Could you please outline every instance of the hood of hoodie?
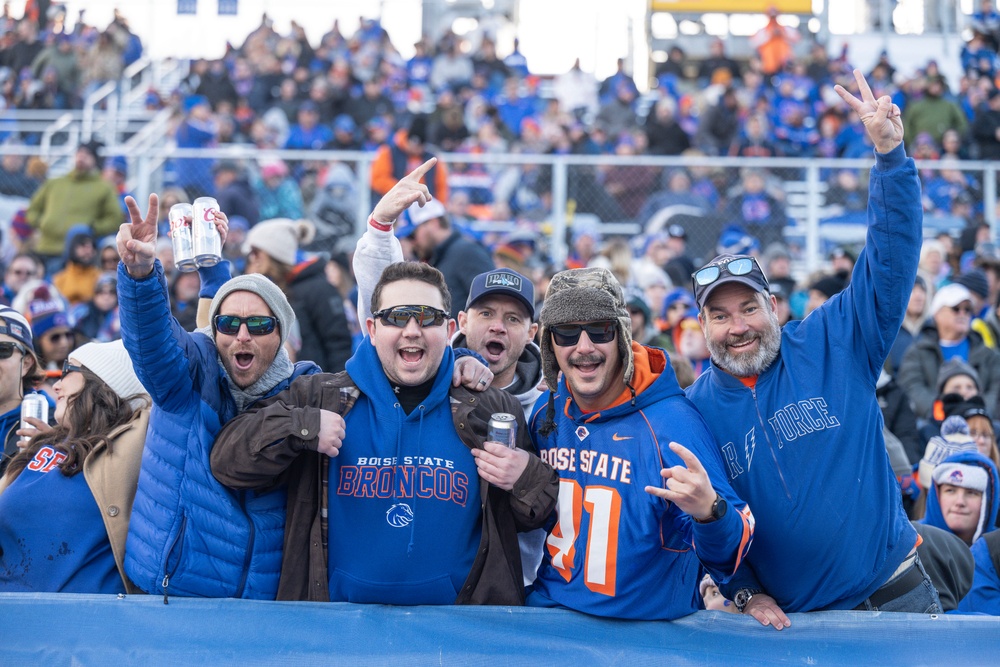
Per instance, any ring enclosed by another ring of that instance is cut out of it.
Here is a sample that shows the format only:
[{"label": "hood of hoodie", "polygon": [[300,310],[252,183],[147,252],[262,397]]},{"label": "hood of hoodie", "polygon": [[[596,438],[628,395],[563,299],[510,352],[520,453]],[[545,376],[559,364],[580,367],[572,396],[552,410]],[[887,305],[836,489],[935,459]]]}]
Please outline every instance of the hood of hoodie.
[{"label": "hood of hoodie", "polygon": [[72,226],[66,231],[63,259],[65,263],[70,260],[72,251],[78,243],[79,236],[88,236],[94,243],[96,252],[96,240],[90,226],[86,224],[81,223]]},{"label": "hood of hoodie", "polygon": [[[370,338],[365,337],[355,354],[347,361],[345,368],[362,393],[370,399],[374,404],[391,408],[397,402],[395,392],[383,369],[375,347]],[[450,347],[446,347],[429,395],[421,403],[428,411],[434,409],[440,403],[448,403],[450,408],[448,388],[450,388],[454,363],[454,352]]]},{"label": "hood of hoodie", "polygon": [[[983,495],[983,506],[985,510],[981,515],[976,537],[992,530],[996,523],[997,516],[1000,509],[1000,497],[997,492],[1000,487],[1000,477],[996,468],[990,460],[977,452],[963,452],[945,458],[940,465],[946,463],[961,463],[980,467],[986,470],[988,476],[987,487]],[[928,491],[926,507],[926,514],[923,522],[950,531],[942,512],[938,495],[938,484],[934,481]]]},{"label": "hood of hoodie", "polygon": [[591,423],[618,418],[624,415],[647,409],[657,402],[669,399],[686,398],[676,379],[674,372],[663,350],[656,348],[645,347],[633,342],[635,368],[633,378],[633,383],[636,392],[634,400],[622,400],[621,395],[615,402],[612,407],[595,412],[584,413],[579,408],[575,401],[567,400],[571,395],[567,385],[565,375],[561,376],[555,396],[555,410],[564,411],[577,423]]}]

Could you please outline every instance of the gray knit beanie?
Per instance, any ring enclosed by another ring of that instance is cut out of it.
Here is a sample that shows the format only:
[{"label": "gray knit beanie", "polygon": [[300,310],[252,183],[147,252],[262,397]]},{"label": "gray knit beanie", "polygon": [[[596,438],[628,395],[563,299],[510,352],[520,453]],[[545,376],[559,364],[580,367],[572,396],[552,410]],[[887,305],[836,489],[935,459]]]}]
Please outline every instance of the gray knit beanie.
[{"label": "gray knit beanie", "polygon": [[962,359],[957,357],[953,357],[940,366],[937,379],[937,390],[939,395],[943,393],[943,388],[946,382],[952,378],[961,375],[965,375],[971,378],[979,391],[982,391],[979,375],[975,369]]},{"label": "gray knit beanie", "polygon": [[230,279],[220,288],[211,302],[209,316],[213,335],[215,331],[215,318],[224,299],[230,294],[237,291],[248,291],[261,297],[277,320],[281,345],[286,341],[292,324],[295,320],[295,314],[284,293],[272,282],[261,274],[247,274]]},{"label": "gray knit beanie", "polygon": [[634,369],[634,362],[632,348],[631,320],[622,288],[612,272],[604,268],[588,268],[567,270],[556,274],[550,282],[539,318],[541,328],[540,345],[544,379],[550,390],[555,392],[559,370],[548,330],[549,326],[573,322],[587,322],[603,320],[618,320],[617,343],[624,367],[624,381],[630,385]]}]

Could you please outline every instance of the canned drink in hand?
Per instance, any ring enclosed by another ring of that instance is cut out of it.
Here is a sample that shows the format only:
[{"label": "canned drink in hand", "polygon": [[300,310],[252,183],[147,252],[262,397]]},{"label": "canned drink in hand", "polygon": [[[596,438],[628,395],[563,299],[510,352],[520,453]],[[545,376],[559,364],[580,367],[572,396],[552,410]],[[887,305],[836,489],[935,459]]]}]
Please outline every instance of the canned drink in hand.
[{"label": "canned drink in hand", "polygon": [[222,241],[215,224],[216,214],[219,210],[219,205],[216,199],[211,197],[198,197],[193,203],[193,220],[192,225],[194,254],[198,267],[209,267],[218,264],[221,260],[221,253]]},{"label": "canned drink in hand", "polygon": [[170,208],[168,216],[170,227],[170,233],[175,266],[180,272],[191,272],[197,270],[198,266],[195,257],[192,226],[193,214],[193,208],[191,204],[183,203],[177,203]]},{"label": "canned drink in hand", "polygon": [[512,449],[516,447],[517,425],[515,416],[508,413],[495,413],[491,415],[488,427],[487,441],[497,442],[506,446]]},{"label": "canned drink in hand", "polygon": [[[40,394],[29,394],[23,397],[20,413],[20,429],[35,429],[35,426],[26,421],[27,418],[34,418],[48,424],[48,412],[49,406],[45,397]],[[22,436],[19,442],[19,446],[24,447],[31,436]]]}]

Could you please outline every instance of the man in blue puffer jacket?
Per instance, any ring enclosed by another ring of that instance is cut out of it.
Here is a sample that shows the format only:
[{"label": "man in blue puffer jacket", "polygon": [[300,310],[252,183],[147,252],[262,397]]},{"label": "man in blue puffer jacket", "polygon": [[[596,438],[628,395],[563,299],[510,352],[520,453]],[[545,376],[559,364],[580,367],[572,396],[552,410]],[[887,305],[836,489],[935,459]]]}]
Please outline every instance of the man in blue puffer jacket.
[{"label": "man in blue puffer jacket", "polygon": [[[125,569],[131,579],[146,592],[191,596],[275,599],[282,555],[286,497],[283,492],[262,493],[229,490],[213,478],[208,461],[212,445],[222,425],[259,399],[283,391],[296,376],[320,372],[313,362],[292,364],[283,346],[295,316],[283,293],[262,275],[245,275],[229,280],[228,262],[201,269],[202,297],[212,297],[209,326],[188,334],[172,316],[162,267],[155,255],[158,198],[153,194],[144,220],[134,198],[126,198],[131,222],[121,226],[117,242],[122,261],[117,271],[122,337],[140,380],[154,401],[126,548]],[[226,233],[225,215],[216,218],[221,235]]]},{"label": "man in blue puffer jacket", "polygon": [[775,299],[755,258],[722,255],[694,274],[695,295],[713,366],[686,391],[709,425],[723,454],[732,488],[752,506],[757,522],[752,550],[731,580],[719,587],[739,610],[779,629],[790,624],[785,613],[830,609],[851,609],[929,613],[940,610],[940,601],[916,554],[918,537],[902,509],[900,491],[884,448],[882,417],[875,392],[882,365],[900,328],[916,274],[922,227],[919,184],[914,163],[904,154],[900,115],[887,96],[876,100],[861,73],[855,70],[861,101],[837,85],[837,91],[859,115],[875,145],[875,166],[871,171],[866,245],[857,262],[850,285],[802,320],[778,328]]}]

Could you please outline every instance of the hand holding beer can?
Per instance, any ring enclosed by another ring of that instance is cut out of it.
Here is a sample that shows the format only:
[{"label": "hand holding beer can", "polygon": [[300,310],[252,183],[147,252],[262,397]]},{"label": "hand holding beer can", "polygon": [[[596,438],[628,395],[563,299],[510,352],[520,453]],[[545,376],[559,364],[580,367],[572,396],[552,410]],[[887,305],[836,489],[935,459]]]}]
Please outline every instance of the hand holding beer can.
[{"label": "hand holding beer can", "polygon": [[[20,429],[31,429],[37,431],[36,427],[28,422],[26,418],[30,417],[46,423],[48,422],[48,412],[49,406],[45,397],[40,394],[29,394],[23,397],[20,413]],[[26,445],[31,436],[22,436],[17,445],[22,448]]]},{"label": "hand holding beer can", "polygon": [[496,442],[504,445],[512,449],[516,448],[517,425],[516,419],[514,415],[507,413],[493,413],[489,421],[488,428],[487,441]]}]

